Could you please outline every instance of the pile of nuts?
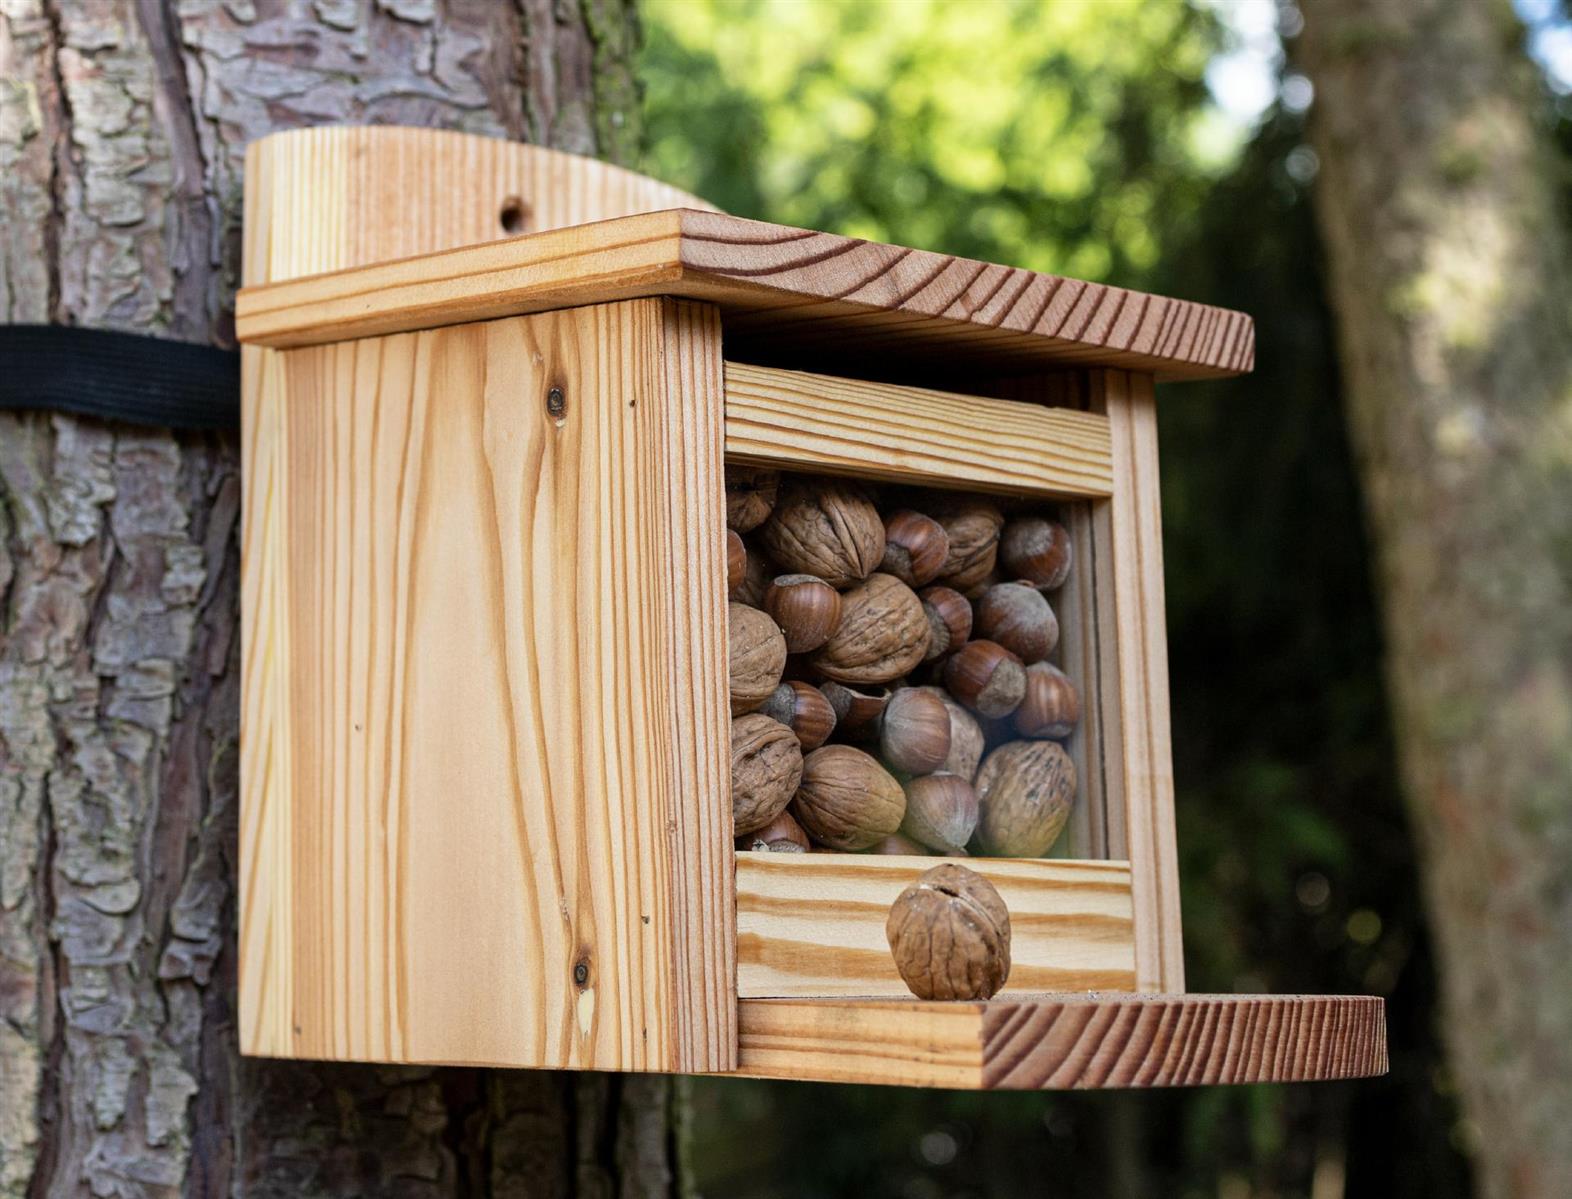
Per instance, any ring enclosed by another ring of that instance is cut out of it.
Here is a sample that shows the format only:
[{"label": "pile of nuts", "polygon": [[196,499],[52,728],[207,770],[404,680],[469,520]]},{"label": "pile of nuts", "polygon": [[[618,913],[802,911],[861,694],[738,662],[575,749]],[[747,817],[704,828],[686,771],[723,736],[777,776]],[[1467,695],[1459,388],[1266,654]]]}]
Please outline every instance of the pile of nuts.
[{"label": "pile of nuts", "polygon": [[1038,857],[1048,852],[1067,821],[1076,790],[1075,769],[1062,744],[1078,723],[1081,702],[1075,684],[1049,660],[1059,640],[1058,622],[1047,594],[1063,586],[1073,561],[1065,527],[1041,512],[963,493],[874,488],[849,480],[728,466],[727,500],[732,796],[738,848],[780,852],[837,851]]}]

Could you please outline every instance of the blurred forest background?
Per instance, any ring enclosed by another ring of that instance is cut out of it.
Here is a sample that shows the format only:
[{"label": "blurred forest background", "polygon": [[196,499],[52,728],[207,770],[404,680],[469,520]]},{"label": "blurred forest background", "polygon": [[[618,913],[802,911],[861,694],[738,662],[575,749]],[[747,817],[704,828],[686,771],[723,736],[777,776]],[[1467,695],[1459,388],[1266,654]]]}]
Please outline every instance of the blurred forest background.
[{"label": "blurred forest background", "polygon": [[[1161,407],[1164,519],[1175,760],[1188,984],[1191,991],[1364,992],[1387,997],[1393,1071],[1377,1082],[1097,1095],[978,1095],[712,1080],[693,1081],[692,1148],[700,1193],[749,1199],[830,1194],[877,1196],[1160,1195],[1459,1196],[1471,1193],[1470,1128],[1459,1112],[1438,1033],[1436,974],[1399,787],[1382,672],[1382,637],[1309,191],[1320,165],[1303,128],[1314,90],[1293,63],[1298,13],[1266,3],[1039,3],[1035,0],[806,4],[783,0],[654,0],[644,5],[647,171],[744,215],[1163,292],[1249,311],[1258,323],[1258,370],[1244,379],[1172,389]],[[1551,1],[1517,5],[1531,50],[1568,37],[1564,13]],[[1565,148],[1572,107],[1553,67],[1545,99]]]}]

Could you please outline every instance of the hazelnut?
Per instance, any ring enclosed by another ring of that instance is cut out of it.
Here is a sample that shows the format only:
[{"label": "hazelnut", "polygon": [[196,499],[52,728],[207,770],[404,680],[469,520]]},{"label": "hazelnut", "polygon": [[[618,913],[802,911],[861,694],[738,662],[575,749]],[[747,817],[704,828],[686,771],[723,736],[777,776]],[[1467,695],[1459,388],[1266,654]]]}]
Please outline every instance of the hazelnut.
[{"label": "hazelnut", "polygon": [[900,833],[896,833],[888,836],[873,845],[867,852],[876,855],[913,856],[930,856],[926,847]]},{"label": "hazelnut", "polygon": [[944,663],[944,684],[957,701],[985,716],[1000,717],[1012,713],[1024,699],[1026,682],[1024,667],[1014,654],[991,640],[970,641]]},{"label": "hazelnut", "polygon": [[966,643],[971,634],[973,622],[973,606],[963,595],[951,588],[943,586],[930,586],[918,594],[930,626],[930,645],[925,660],[932,661]]},{"label": "hazelnut", "polygon": [[964,589],[963,595],[975,604],[990,588],[1000,583],[1009,581],[996,568],[974,584]]},{"label": "hazelnut", "polygon": [[951,734],[949,717],[942,700],[936,695],[922,689],[906,687],[896,690],[884,709],[880,722],[880,749],[885,762],[898,771],[916,775],[927,774],[938,769],[949,754]]},{"label": "hazelnut", "polygon": [[880,717],[891,695],[888,688],[878,687],[862,690],[854,689],[833,681],[827,681],[818,688],[829,702],[835,715],[835,730],[846,739],[860,741],[874,740],[878,733]]},{"label": "hazelnut", "polygon": [[949,693],[938,687],[928,687],[922,689],[939,697],[944,704],[950,720],[951,734],[951,751],[942,765],[941,770],[972,780],[985,750],[986,740],[978,720],[973,714],[957,702]]},{"label": "hazelnut", "polygon": [[745,581],[748,557],[746,548],[740,535],[728,528],[726,536],[727,542],[727,579],[728,595],[734,597]]},{"label": "hazelnut", "polygon": [[833,636],[811,657],[812,665],[825,677],[843,683],[887,683],[908,673],[921,662],[929,641],[928,621],[915,592],[892,576],[878,573],[843,594],[841,620]]},{"label": "hazelnut", "polygon": [[949,539],[943,527],[932,518],[912,510],[899,510],[884,520],[885,548],[881,569],[914,589],[933,581],[949,557]]},{"label": "hazelnut", "polygon": [[810,847],[810,841],[806,833],[791,815],[783,809],[768,826],[736,838],[736,846],[739,850],[761,852],[806,853]]},{"label": "hazelnut", "polygon": [[725,470],[726,510],[728,527],[740,533],[749,532],[764,522],[769,516],[776,502],[779,484],[779,472],[771,469],[728,466]]},{"label": "hazelnut", "polygon": [[1013,576],[1024,580],[1040,590],[1055,590],[1065,583],[1072,565],[1072,546],[1068,532],[1062,524],[1040,517],[1017,517],[1007,522],[1001,535],[999,555],[1005,569]]},{"label": "hazelnut", "polygon": [[905,808],[905,796],[898,782],[870,755],[846,745],[827,745],[806,755],[804,761],[801,781],[791,808],[795,817],[816,842],[835,849],[854,850],[866,849],[899,829]]},{"label": "hazelnut", "polygon": [[981,498],[951,500],[935,515],[949,538],[949,554],[938,578],[941,582],[963,593],[985,580],[995,568],[999,535],[1005,519],[995,503]]},{"label": "hazelnut", "polygon": [[819,689],[799,679],[781,683],[758,711],[787,726],[794,732],[804,752],[818,748],[829,736],[836,726],[836,713],[830,702]]},{"label": "hazelnut", "polygon": [[899,973],[911,991],[919,998],[937,1000],[981,1000],[990,998],[1004,986],[1010,971],[1010,921],[1007,907],[992,884],[969,868],[948,861],[925,872],[896,899],[886,923],[887,938]]},{"label": "hazelnut", "polygon": [[979,802],[978,840],[986,853],[997,856],[1040,857],[1050,849],[1067,822],[1076,792],[1076,771],[1068,753],[1055,741],[1012,741],[993,750],[983,763],[974,782]]},{"label": "hazelnut", "polygon": [[769,698],[781,680],[787,657],[785,640],[775,623],[765,612],[732,601],[728,606],[729,676],[731,714],[735,716],[757,709]]},{"label": "hazelnut", "polygon": [[731,733],[731,788],[735,835],[742,835],[767,826],[786,809],[801,780],[803,760],[796,738],[786,726],[757,713],[743,716],[733,721]]},{"label": "hazelnut", "polygon": [[884,555],[884,527],[866,491],[856,484],[837,480],[788,480],[782,487],[777,504],[759,533],[772,557],[789,571],[815,575],[838,589],[862,580],[878,567]]},{"label": "hazelnut", "polygon": [[942,854],[963,852],[977,825],[979,808],[976,794],[969,780],[948,773],[933,773],[909,780],[905,785],[907,803],[901,833]]},{"label": "hazelnut", "polygon": [[769,584],[777,572],[768,557],[757,543],[750,543],[744,540],[745,553],[744,576],[742,581],[729,596],[731,600],[756,608],[762,607],[764,596]]},{"label": "hazelnut", "polygon": [[979,637],[997,642],[1027,663],[1043,660],[1054,649],[1059,637],[1058,622],[1047,599],[1031,585],[1023,582],[1006,582],[989,587],[978,601],[976,609],[976,627]]},{"label": "hazelnut", "polygon": [[1026,697],[1013,715],[1014,729],[1022,737],[1063,739],[1072,733],[1080,718],[1080,700],[1076,687],[1069,677],[1051,663],[1039,662],[1027,667]]},{"label": "hazelnut", "polygon": [[818,577],[806,574],[788,574],[777,577],[765,591],[763,607],[782,629],[789,653],[802,653],[818,649],[829,639],[840,623],[842,606],[841,596],[835,589]]}]

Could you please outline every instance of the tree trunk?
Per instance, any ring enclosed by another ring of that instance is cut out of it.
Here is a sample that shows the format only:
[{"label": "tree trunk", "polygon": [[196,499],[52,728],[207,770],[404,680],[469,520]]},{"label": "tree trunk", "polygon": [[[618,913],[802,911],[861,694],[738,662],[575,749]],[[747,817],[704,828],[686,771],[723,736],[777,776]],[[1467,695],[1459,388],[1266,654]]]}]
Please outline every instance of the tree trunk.
[{"label": "tree trunk", "polygon": [[1322,164],[1316,194],[1340,332],[1350,415],[1379,562],[1389,678],[1407,795],[1419,834],[1428,906],[1441,953],[1446,1037],[1482,1182],[1491,1196],[1572,1196],[1572,738],[1572,261],[1565,222],[1564,168],[1548,139],[1543,91],[1506,0],[1410,0],[1405,4],[1323,0],[1308,8],[1300,56],[1316,87],[1311,132]]},{"label": "tree trunk", "polygon": [[[237,713],[237,439],[139,429],[62,416],[0,414],[0,1112],[0,1196],[349,1195],[667,1195],[671,1190],[669,1083],[662,1078],[292,1064],[239,1058],[233,1025]],[[5,0],[0,14],[0,321],[73,323],[230,344],[244,144],[268,131],[307,124],[379,122],[447,126],[623,159],[638,139],[631,0],[454,0],[440,7],[430,0]]]}]

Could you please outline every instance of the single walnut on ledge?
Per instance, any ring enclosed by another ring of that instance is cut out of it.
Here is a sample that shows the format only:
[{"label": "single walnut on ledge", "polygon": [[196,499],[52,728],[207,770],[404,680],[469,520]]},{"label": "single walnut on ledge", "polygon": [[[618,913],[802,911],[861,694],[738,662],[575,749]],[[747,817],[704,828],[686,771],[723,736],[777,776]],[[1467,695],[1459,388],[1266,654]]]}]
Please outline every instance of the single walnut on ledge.
[{"label": "single walnut on ledge", "polygon": [[1010,972],[1010,922],[1007,907],[992,884],[972,870],[949,861],[925,872],[896,899],[887,920],[886,933],[898,970],[911,991],[919,998],[943,1000],[987,1000],[1004,986]]}]

